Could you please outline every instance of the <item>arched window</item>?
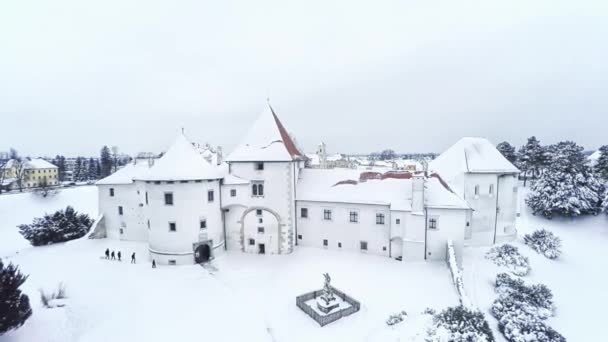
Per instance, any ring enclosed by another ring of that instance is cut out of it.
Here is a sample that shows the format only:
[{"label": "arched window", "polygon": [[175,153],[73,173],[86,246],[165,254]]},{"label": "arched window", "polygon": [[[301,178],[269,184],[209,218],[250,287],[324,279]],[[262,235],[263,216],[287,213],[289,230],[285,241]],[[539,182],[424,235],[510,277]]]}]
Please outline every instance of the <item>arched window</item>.
[{"label": "arched window", "polygon": [[264,194],[264,189],[263,184],[258,184],[258,194],[259,196],[263,196]]},{"label": "arched window", "polygon": [[253,196],[257,196],[258,194],[257,184],[253,184],[252,187],[252,194]]},{"label": "arched window", "polygon": [[258,181],[257,181],[252,184],[252,196],[263,196],[264,194],[264,187],[262,182]]}]

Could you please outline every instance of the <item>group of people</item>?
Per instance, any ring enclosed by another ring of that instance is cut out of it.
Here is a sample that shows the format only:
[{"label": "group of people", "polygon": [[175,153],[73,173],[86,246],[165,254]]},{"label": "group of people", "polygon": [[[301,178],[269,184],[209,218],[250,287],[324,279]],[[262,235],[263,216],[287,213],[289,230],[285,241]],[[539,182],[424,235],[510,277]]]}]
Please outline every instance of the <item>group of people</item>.
[{"label": "group of people", "polygon": [[[110,260],[115,260],[122,261],[121,259],[122,255],[120,250],[116,254],[114,250],[110,251],[108,247],[105,252],[105,259]],[[131,263],[134,264],[136,263],[136,254],[134,251],[131,256]],[[156,268],[156,264],[155,260],[152,260],[152,268]]]},{"label": "group of people", "polygon": [[[116,254],[114,250],[111,251],[111,253],[108,247],[105,252],[105,259],[110,260],[115,260],[122,261],[121,259],[122,255],[120,250]],[[136,263],[136,254],[134,251],[131,256],[131,263],[134,264]]]}]

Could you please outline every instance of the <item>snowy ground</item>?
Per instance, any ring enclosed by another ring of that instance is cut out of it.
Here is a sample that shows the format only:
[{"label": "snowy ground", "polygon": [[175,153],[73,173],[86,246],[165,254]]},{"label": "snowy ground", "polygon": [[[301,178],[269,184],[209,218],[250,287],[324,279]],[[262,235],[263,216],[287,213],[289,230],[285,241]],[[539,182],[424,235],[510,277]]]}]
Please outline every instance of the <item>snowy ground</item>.
[{"label": "snowy ground", "polygon": [[[382,257],[300,247],[292,255],[270,256],[230,253],[218,257],[211,267],[189,266],[169,266],[151,269],[144,244],[139,243],[84,239],[46,247],[31,247],[18,233],[15,225],[30,222],[32,218],[70,205],[93,216],[97,215],[97,192],[94,186],[65,189],[53,199],[41,199],[30,193],[0,196],[0,258],[18,264],[29,277],[22,289],[30,296],[34,314],[23,327],[0,337],[1,342],[32,341],[90,342],[151,341],[197,341],[203,339],[215,341],[420,341],[430,318],[419,314],[426,306],[439,310],[457,303],[456,292],[445,263],[402,263]],[[518,225],[520,236],[515,243],[531,261],[532,271],[525,281],[546,283],[554,293],[558,312],[547,322],[571,341],[593,341],[603,322],[603,309],[608,306],[607,281],[608,257],[608,219],[606,215],[568,220],[534,218],[523,204]],[[332,284],[360,301],[363,305],[359,312],[322,328],[295,306],[295,296],[322,287],[325,271],[332,275]],[[502,270],[483,258],[487,247],[465,249],[464,268],[465,287],[471,300],[486,313],[499,341],[503,340],[488,310],[496,295],[493,289],[494,275]],[[557,260],[546,259],[522,243],[523,234],[542,227],[552,230],[563,239],[563,255]],[[53,290],[61,280],[68,285],[68,307],[47,310],[41,307],[37,289]],[[122,251],[127,262],[107,261],[100,258],[106,247]],[[406,309],[409,315],[392,329],[384,324],[389,315]],[[134,250],[138,255],[138,264],[132,265],[127,261]]]},{"label": "snowy ground", "polygon": [[[447,266],[443,263],[402,263],[382,257],[300,247],[292,255],[274,256],[227,253],[214,260],[212,267],[188,266],[169,266],[152,269],[148,263],[145,245],[140,243],[84,239],[46,247],[29,247],[17,232],[15,225],[29,222],[35,217],[71,204],[78,210],[96,215],[97,194],[95,187],[82,187],[64,191],[55,198],[43,200],[28,194],[0,196],[0,257],[19,265],[24,273],[31,275],[22,288],[30,297],[34,313],[22,328],[0,337],[1,342],[32,341],[66,342],[175,341],[198,341],[202,339],[217,341],[388,341],[417,333],[425,323],[413,317],[394,329],[386,327],[385,321],[391,313],[405,310],[411,313],[418,313],[428,306],[439,310],[458,303]],[[296,296],[322,287],[325,271],[332,275],[332,284],[360,301],[362,306],[359,312],[322,328],[294,305]],[[37,289],[53,290],[60,281],[67,285],[68,304],[65,308],[45,309],[41,307]],[[106,247],[122,251],[124,262],[108,261],[100,258]],[[138,263],[132,266],[127,260],[133,251],[137,253]]]},{"label": "snowy ground", "polygon": [[[532,270],[530,274],[523,278],[526,282],[546,284],[552,291],[557,309],[555,316],[546,321],[569,341],[592,341],[597,339],[597,334],[605,320],[604,313],[608,303],[608,249],[608,216],[603,214],[596,217],[586,217],[571,219],[554,218],[550,220],[532,215],[528,207],[522,202],[528,190],[522,188],[520,192],[521,214],[517,224],[519,237],[513,243],[523,255],[529,257]],[[499,341],[503,340],[497,329],[497,324],[489,312],[492,303],[497,297],[493,287],[496,273],[505,272],[483,257],[490,247],[480,247],[465,249],[464,266],[464,276],[465,288],[473,303],[485,312]],[[563,254],[556,260],[550,260],[537,253],[523,243],[523,235],[544,227],[562,238]]]}]

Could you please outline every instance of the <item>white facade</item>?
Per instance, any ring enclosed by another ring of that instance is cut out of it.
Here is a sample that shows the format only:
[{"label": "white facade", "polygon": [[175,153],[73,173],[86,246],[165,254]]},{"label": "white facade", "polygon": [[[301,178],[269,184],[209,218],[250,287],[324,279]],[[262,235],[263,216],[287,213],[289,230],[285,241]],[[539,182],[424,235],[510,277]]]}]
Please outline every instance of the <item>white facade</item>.
[{"label": "white facade", "polygon": [[[208,158],[198,146],[189,142],[182,134],[160,159],[152,163],[135,163],[98,182],[100,211],[104,216],[103,225],[109,238],[148,242],[151,260],[159,264],[188,264],[210,260],[226,249],[248,253],[289,254],[299,245],[372,254],[404,260],[445,260],[447,240],[453,240],[458,258],[461,256],[466,234],[477,233],[494,219],[507,237],[513,230],[514,210],[515,177],[469,174],[463,178],[463,189],[468,189],[460,195],[437,174],[427,175],[421,172],[387,171],[382,172],[351,169],[305,169],[306,159],[269,105],[239,145],[225,160]],[[472,213],[471,207],[480,213],[496,210],[481,194],[467,203],[462,198],[470,198],[470,183],[479,183],[480,188],[493,186],[499,193],[493,199],[503,211],[493,217]]]}]

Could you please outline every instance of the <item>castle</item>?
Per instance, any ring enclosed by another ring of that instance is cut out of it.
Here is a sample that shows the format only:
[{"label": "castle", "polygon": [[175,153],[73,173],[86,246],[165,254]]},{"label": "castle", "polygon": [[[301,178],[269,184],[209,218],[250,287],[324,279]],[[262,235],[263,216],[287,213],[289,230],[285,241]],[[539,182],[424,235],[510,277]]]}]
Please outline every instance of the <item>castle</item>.
[{"label": "castle", "polygon": [[269,103],[240,143],[224,161],[219,152],[212,158],[180,133],[160,159],[138,159],[115,173],[97,182],[101,218],[94,234],[115,239],[147,242],[151,259],[160,264],[188,264],[205,262],[227,250],[268,254],[290,254],[297,245],[374,254],[401,260],[445,260],[447,240],[451,240],[459,257],[465,244],[490,244],[515,237],[515,225],[518,170],[501,156],[490,142],[482,138],[464,138],[430,164],[430,171],[418,172],[396,171],[378,172],[349,169],[314,169],[306,167],[306,157],[294,142]]}]

